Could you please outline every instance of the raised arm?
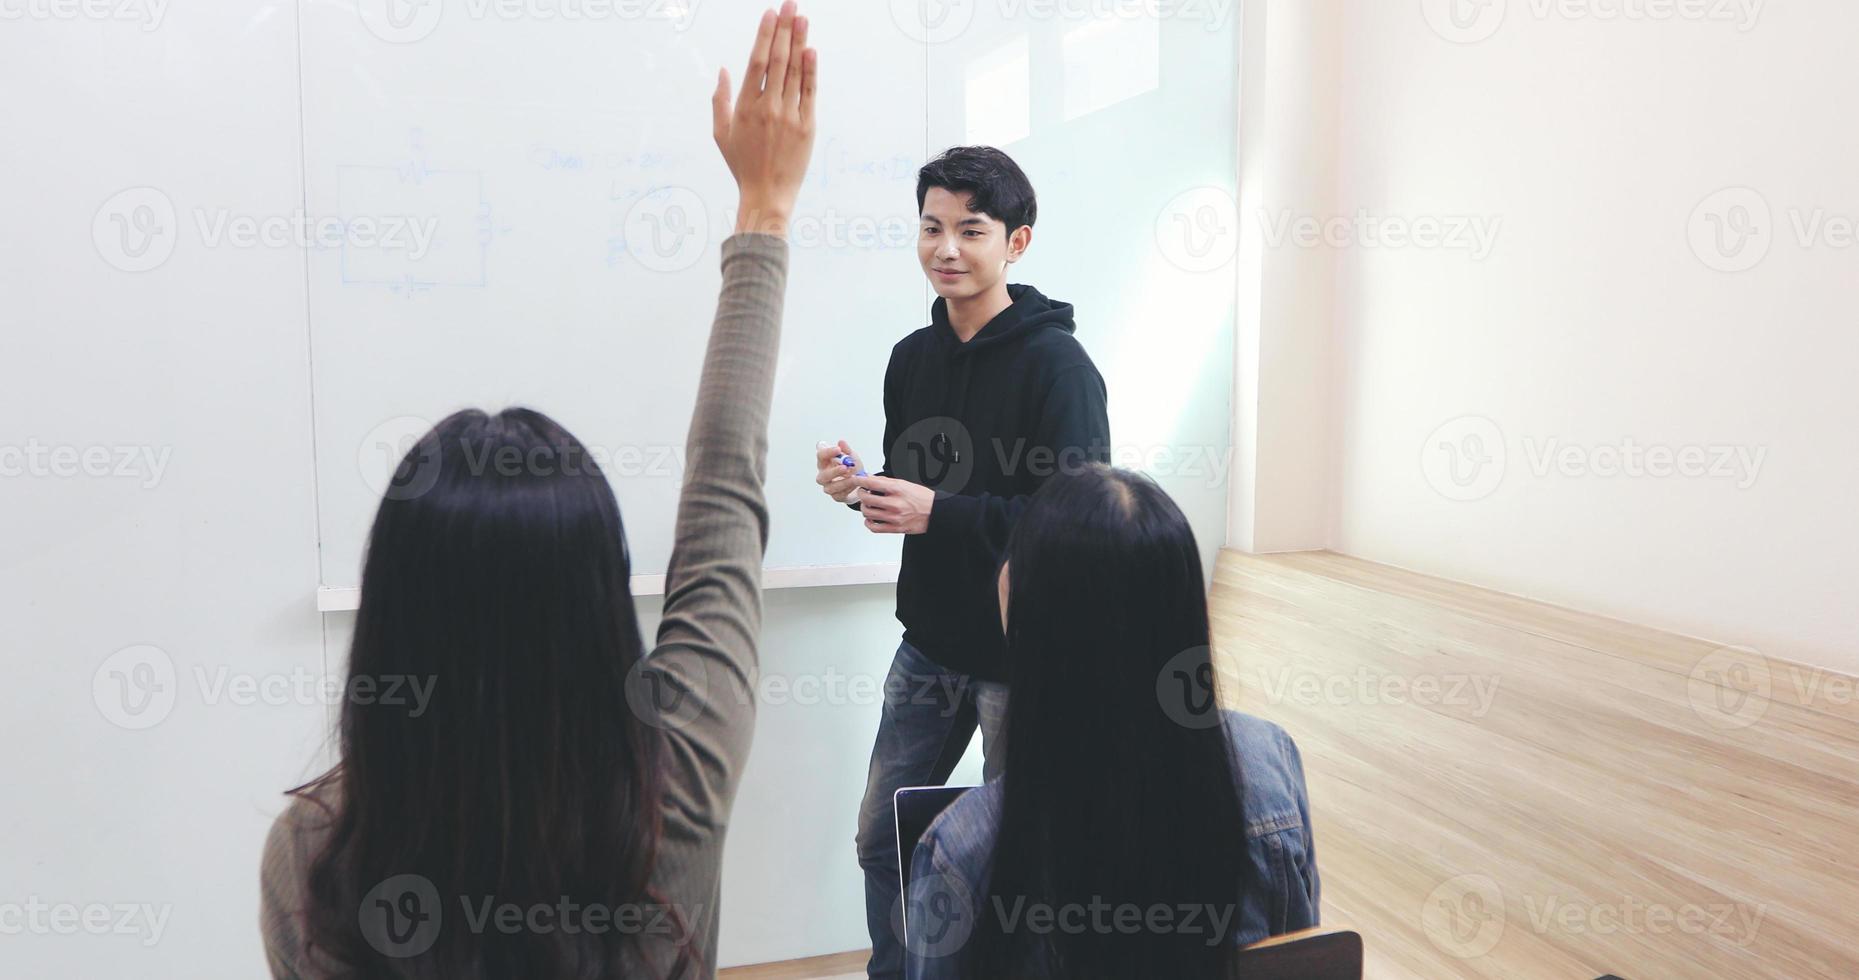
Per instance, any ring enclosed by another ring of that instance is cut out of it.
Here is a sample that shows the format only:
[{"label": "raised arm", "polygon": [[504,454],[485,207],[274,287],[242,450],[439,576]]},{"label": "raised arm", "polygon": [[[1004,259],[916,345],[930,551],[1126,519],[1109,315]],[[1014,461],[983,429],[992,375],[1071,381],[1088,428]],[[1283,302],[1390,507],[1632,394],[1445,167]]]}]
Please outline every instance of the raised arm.
[{"label": "raised arm", "polygon": [[765,491],[768,426],[787,268],[786,227],[812,147],[817,55],[806,47],[807,23],[788,2],[779,15],[765,13],[739,97],[732,107],[727,70],[721,73],[713,104],[716,141],[742,192],[735,234],[722,244],[723,282],[688,437],[689,452],[657,645],[644,668],[653,680],[639,692],[670,739],[667,803],[683,817],[681,828],[701,837],[724,825],[747,753],[754,716],[752,689],[761,619],[761,565],[769,530]]}]

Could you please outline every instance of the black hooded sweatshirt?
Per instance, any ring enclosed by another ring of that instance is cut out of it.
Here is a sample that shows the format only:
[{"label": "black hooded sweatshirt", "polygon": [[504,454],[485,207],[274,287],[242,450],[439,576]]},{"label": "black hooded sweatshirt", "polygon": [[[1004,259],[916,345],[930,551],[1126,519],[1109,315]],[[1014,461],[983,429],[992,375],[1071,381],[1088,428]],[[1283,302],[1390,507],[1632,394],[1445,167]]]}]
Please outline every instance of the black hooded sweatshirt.
[{"label": "black hooded sweatshirt", "polygon": [[894,346],[884,380],[886,475],[927,486],[937,491],[926,533],[905,536],[895,610],[907,642],[942,666],[986,680],[1007,679],[996,580],[1012,526],[1047,477],[1111,458],[1105,381],[1074,335],[1073,306],[1049,299],[1029,285],[1009,285],[1011,304],[964,344],[952,330],[943,298],[932,304],[932,324],[910,334]]}]

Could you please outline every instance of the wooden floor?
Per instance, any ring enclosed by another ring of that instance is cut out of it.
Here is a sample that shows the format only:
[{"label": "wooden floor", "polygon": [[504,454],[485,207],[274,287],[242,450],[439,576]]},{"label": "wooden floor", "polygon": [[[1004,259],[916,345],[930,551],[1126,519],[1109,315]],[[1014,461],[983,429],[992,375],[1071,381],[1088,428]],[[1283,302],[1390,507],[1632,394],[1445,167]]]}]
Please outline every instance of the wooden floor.
[{"label": "wooden floor", "polygon": [[865,977],[864,969],[869,955],[869,949],[763,965],[726,968],[718,972],[719,980],[846,980]]},{"label": "wooden floor", "polygon": [[1225,697],[1242,709],[1278,722],[1299,741],[1309,783],[1326,921],[1345,921],[1365,937],[1370,977],[1593,978],[1609,972],[1628,978],[1859,978],[1859,716],[1852,679],[1328,553],[1258,556],[1228,552],[1219,559],[1212,603]]}]

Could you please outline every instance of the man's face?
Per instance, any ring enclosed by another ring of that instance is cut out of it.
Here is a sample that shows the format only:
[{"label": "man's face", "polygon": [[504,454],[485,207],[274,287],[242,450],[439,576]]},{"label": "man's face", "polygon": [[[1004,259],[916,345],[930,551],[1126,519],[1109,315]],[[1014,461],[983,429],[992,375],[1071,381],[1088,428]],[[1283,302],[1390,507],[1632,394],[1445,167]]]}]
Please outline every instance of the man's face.
[{"label": "man's face", "polygon": [[983,294],[1005,280],[1007,266],[1024,251],[1032,229],[1023,227],[1009,237],[1004,221],[968,210],[972,194],[934,187],[927,189],[921,217],[918,250],[920,262],[937,295],[954,302]]}]

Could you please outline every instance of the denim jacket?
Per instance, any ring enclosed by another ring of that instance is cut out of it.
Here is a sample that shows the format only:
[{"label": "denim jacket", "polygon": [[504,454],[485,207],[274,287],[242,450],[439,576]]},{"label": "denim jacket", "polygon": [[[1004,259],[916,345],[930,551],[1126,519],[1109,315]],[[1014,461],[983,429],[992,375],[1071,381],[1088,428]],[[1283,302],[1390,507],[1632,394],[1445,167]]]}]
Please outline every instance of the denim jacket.
[{"label": "denim jacket", "polygon": [[[1292,738],[1274,723],[1229,710],[1224,713],[1225,728],[1243,776],[1242,808],[1253,884],[1226,925],[1235,944],[1249,944],[1272,936],[1318,926],[1320,889],[1301,757]],[[906,954],[907,976],[913,980],[936,980],[963,976],[962,949],[978,918],[997,913],[986,894],[1001,805],[1001,788],[998,780],[964,794],[933,821],[914,852],[905,903],[909,937]]]}]

